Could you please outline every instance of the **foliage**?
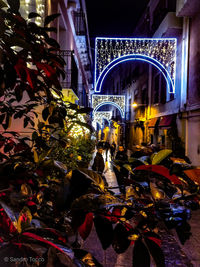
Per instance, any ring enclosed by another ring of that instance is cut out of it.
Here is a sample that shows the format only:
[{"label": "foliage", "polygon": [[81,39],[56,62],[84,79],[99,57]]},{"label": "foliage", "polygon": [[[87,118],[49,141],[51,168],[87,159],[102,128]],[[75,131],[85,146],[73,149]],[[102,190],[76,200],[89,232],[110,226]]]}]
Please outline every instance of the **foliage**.
[{"label": "foliage", "polygon": [[[123,194],[115,194],[105,185],[102,176],[91,170],[80,168],[80,162],[74,160],[81,155],[84,162],[91,160],[89,155],[93,145],[89,138],[74,138],[72,131],[75,124],[81,127],[91,128],[87,123],[79,120],[79,114],[87,113],[90,109],[82,109],[76,105],[63,103],[59,76],[64,74],[63,70],[64,60],[57,55],[59,44],[48,36],[48,32],[52,30],[48,25],[58,14],[48,16],[45,20],[44,27],[39,27],[33,22],[25,21],[19,13],[19,0],[8,0],[8,6],[0,0],[1,39],[0,44],[1,65],[0,70],[0,89],[2,100],[0,104],[0,122],[5,131],[0,136],[0,145],[2,150],[0,168],[0,261],[5,257],[33,256],[44,259],[46,266],[102,266],[91,254],[81,249],[77,239],[78,233],[85,240],[90,234],[93,224],[95,228],[103,249],[112,246],[116,253],[124,253],[129,246],[133,246],[133,266],[149,266],[152,257],[157,266],[164,266],[164,257],[161,247],[161,241],[158,233],[158,221],[164,222],[169,229],[175,228],[182,244],[190,237],[190,227],[188,223],[190,216],[190,209],[199,207],[198,202],[198,188],[183,176],[175,177],[169,172],[176,171],[174,167],[164,174],[167,168],[157,165],[145,165],[141,160],[139,164],[145,167],[132,168],[126,165],[126,172],[123,172],[123,163],[118,169],[118,174],[122,175],[120,180],[124,189]],[[8,131],[12,119],[22,119],[25,128],[31,125],[32,135],[30,139],[20,137],[19,133]],[[42,115],[36,128],[34,118],[38,116],[37,111],[38,106],[42,107]],[[30,13],[29,18],[38,17],[37,13]],[[25,93],[29,98],[26,102]],[[21,266],[28,264],[22,262]]]}]

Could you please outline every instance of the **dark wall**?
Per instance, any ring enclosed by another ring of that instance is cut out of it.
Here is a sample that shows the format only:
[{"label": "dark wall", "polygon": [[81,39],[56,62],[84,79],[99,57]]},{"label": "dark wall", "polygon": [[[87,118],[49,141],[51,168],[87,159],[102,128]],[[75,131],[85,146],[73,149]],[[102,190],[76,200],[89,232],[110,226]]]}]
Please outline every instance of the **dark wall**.
[{"label": "dark wall", "polygon": [[190,40],[189,61],[189,74],[188,93],[188,105],[192,105],[196,104],[200,102],[200,14],[195,15],[197,16],[191,19],[190,26]]}]

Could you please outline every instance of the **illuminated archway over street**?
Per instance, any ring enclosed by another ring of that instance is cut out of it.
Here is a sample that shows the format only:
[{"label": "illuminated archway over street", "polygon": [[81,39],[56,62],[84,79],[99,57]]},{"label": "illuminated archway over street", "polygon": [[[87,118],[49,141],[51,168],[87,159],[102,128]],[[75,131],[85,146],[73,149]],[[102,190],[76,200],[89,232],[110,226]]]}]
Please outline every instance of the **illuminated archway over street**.
[{"label": "illuminated archway over street", "polygon": [[167,83],[168,91],[171,93],[175,93],[176,59],[176,54],[177,42],[176,38],[96,38],[95,55],[95,92],[101,92],[102,85],[105,78],[112,68],[121,63],[134,60],[143,61],[151,64],[155,66],[163,75]]},{"label": "illuminated archway over street", "polygon": [[112,117],[112,111],[96,111],[93,115],[93,125],[96,130],[96,124],[97,122],[100,126],[101,129],[103,125],[103,121],[104,119],[108,121],[108,122],[110,126],[110,122]]},{"label": "illuminated archway over street", "polygon": [[125,96],[123,95],[97,95],[93,94],[92,97],[93,116],[94,117],[95,112],[101,107],[105,105],[112,105],[116,107],[120,112],[122,118],[126,117],[125,116]]}]

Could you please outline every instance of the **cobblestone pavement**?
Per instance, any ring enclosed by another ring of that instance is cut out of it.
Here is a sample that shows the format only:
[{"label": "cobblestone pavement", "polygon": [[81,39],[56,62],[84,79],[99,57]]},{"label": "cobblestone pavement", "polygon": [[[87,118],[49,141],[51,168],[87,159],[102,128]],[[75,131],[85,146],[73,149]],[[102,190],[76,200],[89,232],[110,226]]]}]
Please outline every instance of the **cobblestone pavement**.
[{"label": "cobblestone pavement", "polygon": [[[162,248],[165,255],[166,262],[165,260],[166,267],[200,267],[200,210],[193,212],[190,222],[191,227],[192,231],[192,235],[190,239],[186,241],[184,246],[181,245],[175,232],[176,231],[166,229],[165,225],[160,224],[160,234],[162,241]],[[90,235],[83,245],[83,249],[88,250],[92,255],[96,257],[99,262],[105,267],[132,267],[132,252],[133,248],[131,245],[126,252],[121,254],[116,254],[116,253],[111,246],[104,252],[99,241],[94,226]],[[106,163],[106,168],[105,174],[108,184],[113,187],[117,186],[117,180],[108,160]],[[119,192],[118,189],[114,189],[116,193]],[[156,265],[153,262],[151,266],[152,267]]]}]

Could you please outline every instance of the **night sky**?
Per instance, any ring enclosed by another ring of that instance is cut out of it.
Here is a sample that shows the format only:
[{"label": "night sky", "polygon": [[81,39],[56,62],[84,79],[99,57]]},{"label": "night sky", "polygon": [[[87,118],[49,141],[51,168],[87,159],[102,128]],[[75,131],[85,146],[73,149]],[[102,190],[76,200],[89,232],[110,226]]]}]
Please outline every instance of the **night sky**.
[{"label": "night sky", "polygon": [[141,15],[145,7],[149,0],[99,0],[101,1],[95,0],[85,0],[86,2],[90,38],[92,39],[99,36],[106,37],[133,37],[133,31],[137,22]]},{"label": "night sky", "polygon": [[134,37],[133,33],[135,26],[144,10],[149,0],[89,0],[85,0],[86,4],[88,24],[89,29],[90,41],[92,52],[94,58],[95,37]]}]

